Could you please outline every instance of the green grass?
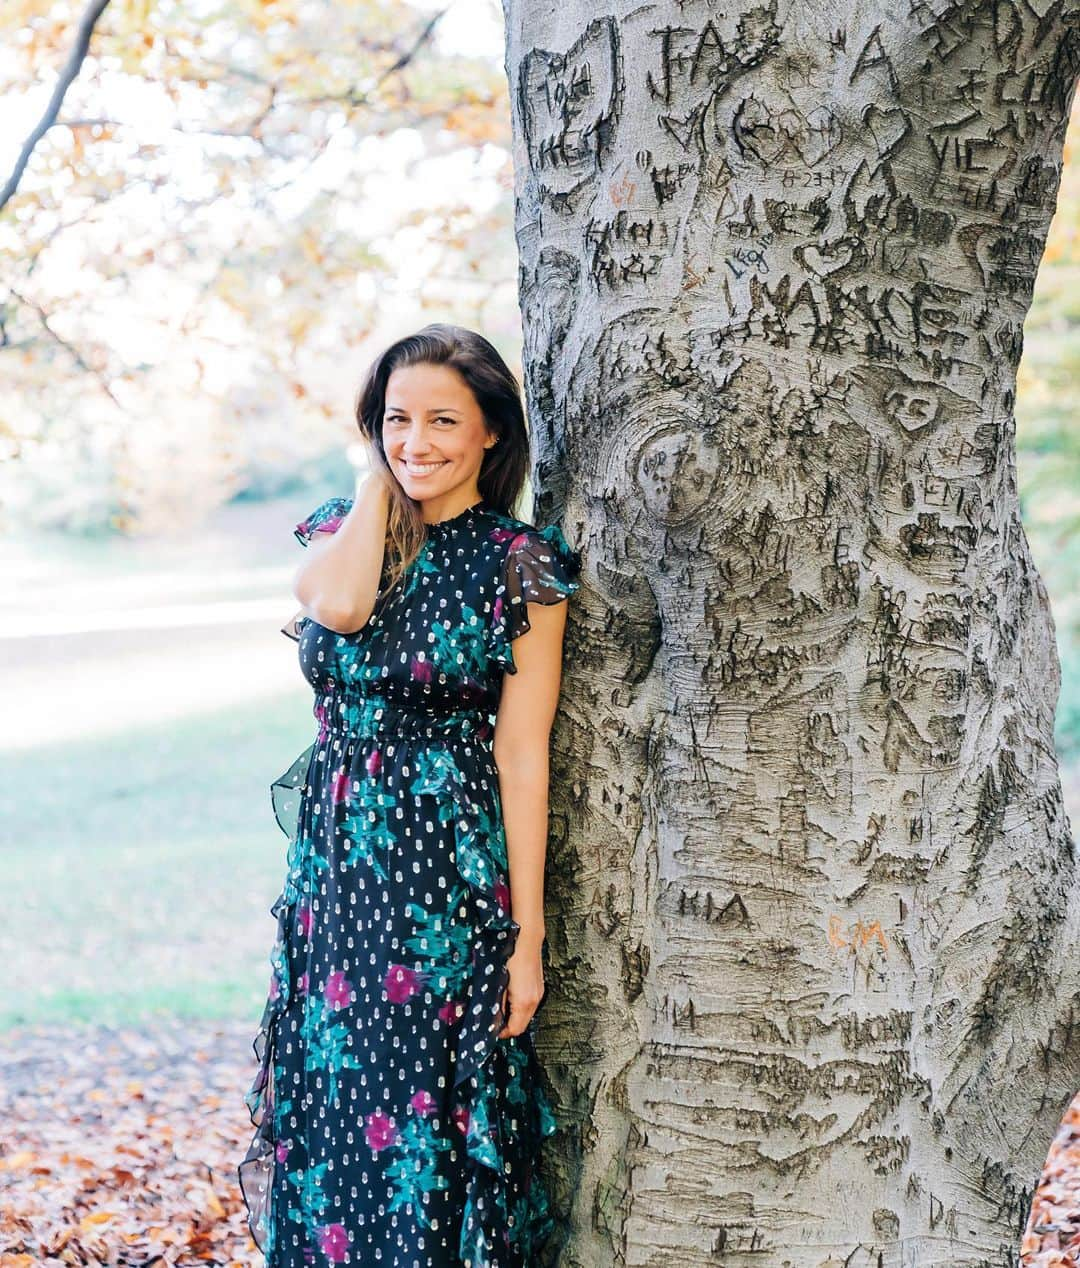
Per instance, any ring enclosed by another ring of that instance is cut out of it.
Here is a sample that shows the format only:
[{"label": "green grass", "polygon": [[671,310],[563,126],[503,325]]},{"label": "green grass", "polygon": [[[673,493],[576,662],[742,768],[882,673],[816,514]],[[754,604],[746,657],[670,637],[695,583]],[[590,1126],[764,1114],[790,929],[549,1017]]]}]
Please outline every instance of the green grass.
[{"label": "green grass", "polygon": [[241,709],[205,713],[160,727],[148,726],[117,739],[64,743],[5,756],[3,865],[9,881],[0,945],[7,987],[0,998],[0,1022],[10,1025],[54,1019],[125,1022],[163,1012],[203,1018],[248,1015],[257,1020],[269,980],[269,952],[276,926],[268,911],[283,883],[287,842],[271,813],[269,785],[315,734],[307,688],[297,694]]}]

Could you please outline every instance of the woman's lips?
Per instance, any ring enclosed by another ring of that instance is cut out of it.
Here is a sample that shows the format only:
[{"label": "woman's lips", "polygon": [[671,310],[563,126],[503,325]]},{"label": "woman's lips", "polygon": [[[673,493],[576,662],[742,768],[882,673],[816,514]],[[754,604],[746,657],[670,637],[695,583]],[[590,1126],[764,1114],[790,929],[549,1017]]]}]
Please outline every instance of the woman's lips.
[{"label": "woman's lips", "polygon": [[406,460],[402,460],[402,465],[409,474],[414,477],[419,478],[429,475],[438,470],[443,466],[447,464],[447,459],[433,464],[429,463],[419,464],[415,466]]}]

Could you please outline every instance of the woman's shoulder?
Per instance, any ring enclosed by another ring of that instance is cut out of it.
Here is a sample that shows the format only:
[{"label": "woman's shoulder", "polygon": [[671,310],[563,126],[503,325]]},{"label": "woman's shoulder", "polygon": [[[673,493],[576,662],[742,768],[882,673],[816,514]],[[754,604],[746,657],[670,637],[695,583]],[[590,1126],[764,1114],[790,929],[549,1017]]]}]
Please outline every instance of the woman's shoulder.
[{"label": "woman's shoulder", "polygon": [[485,507],[483,514],[490,523],[494,526],[490,534],[497,541],[508,541],[519,534],[538,531],[537,526],[500,509],[492,507]]},{"label": "woman's shoulder", "polygon": [[489,535],[501,545],[501,556],[507,570],[523,573],[536,572],[541,575],[557,577],[565,586],[581,571],[581,553],[568,542],[560,525],[555,521],[539,524],[521,519],[508,513],[490,509],[488,513],[495,526]]},{"label": "woman's shoulder", "polygon": [[525,520],[499,509],[489,507],[485,509],[486,516],[495,526],[491,535],[498,541],[522,545],[525,540],[540,539],[552,540],[556,535],[561,536],[562,532],[556,523],[540,524]]}]

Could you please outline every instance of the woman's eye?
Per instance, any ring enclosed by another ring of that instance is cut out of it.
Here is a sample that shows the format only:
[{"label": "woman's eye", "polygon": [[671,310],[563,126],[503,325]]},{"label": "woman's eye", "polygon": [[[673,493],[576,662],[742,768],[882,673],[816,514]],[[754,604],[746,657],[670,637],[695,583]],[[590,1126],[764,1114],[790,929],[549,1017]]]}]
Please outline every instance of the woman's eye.
[{"label": "woman's eye", "polygon": [[[385,423],[391,425],[399,423],[405,423],[408,421],[402,416],[393,416],[385,419]],[[457,420],[447,416],[439,416],[433,421],[455,424]]]}]

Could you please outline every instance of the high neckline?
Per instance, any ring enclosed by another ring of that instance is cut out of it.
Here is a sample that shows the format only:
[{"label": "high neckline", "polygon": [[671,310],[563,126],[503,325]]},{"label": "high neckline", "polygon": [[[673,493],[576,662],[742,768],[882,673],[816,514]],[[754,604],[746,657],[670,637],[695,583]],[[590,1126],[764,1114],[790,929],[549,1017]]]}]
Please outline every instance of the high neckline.
[{"label": "high neckline", "polygon": [[482,498],[456,514],[441,520],[430,522],[425,522],[428,530],[443,530],[464,522],[478,512],[485,504]]}]

